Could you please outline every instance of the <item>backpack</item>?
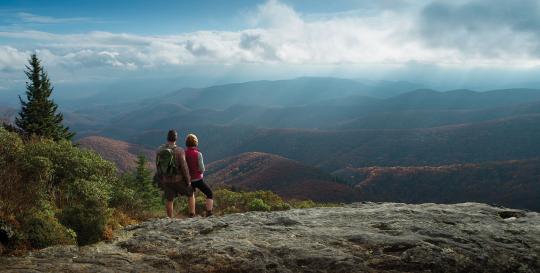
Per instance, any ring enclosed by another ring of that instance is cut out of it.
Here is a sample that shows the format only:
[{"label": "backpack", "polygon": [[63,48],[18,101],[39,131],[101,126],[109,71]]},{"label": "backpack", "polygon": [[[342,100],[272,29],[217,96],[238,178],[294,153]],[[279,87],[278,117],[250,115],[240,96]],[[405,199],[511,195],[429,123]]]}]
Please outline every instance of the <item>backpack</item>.
[{"label": "backpack", "polygon": [[157,173],[160,177],[169,176],[174,176],[178,174],[178,170],[176,164],[175,156],[175,152],[176,146],[170,147],[166,146],[158,152],[157,157],[156,165],[157,169]]}]

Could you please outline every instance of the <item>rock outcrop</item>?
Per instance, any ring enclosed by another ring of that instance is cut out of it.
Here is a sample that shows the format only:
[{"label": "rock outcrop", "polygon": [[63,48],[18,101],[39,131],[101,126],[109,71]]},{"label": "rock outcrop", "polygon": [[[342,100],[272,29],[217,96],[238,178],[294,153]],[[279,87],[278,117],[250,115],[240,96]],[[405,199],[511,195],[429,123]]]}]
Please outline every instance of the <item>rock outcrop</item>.
[{"label": "rock outcrop", "polygon": [[218,217],[187,219],[156,219],[125,228],[114,241],[84,247],[62,246],[47,248],[24,257],[0,257],[0,272],[230,272],[341,272],[345,273],[362,272],[540,272],[540,213],[501,208],[475,203],[466,203],[450,205],[428,204],[413,205],[394,203],[358,203],[339,208],[319,208],[267,213],[255,212]]}]

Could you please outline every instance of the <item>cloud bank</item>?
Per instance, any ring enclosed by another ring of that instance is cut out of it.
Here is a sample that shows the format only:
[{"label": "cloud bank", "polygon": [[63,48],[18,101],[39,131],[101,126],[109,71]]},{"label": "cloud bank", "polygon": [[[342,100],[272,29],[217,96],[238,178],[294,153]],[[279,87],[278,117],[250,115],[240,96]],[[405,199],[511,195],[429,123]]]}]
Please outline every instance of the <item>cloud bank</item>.
[{"label": "cloud bank", "polygon": [[[216,31],[204,30],[188,33],[158,36],[103,32],[93,32],[77,34],[59,34],[29,30],[0,32],[0,36],[5,42],[0,47],[0,71],[22,70],[29,52],[37,51],[49,66],[71,69],[77,67],[134,70],[168,66],[211,64],[227,65],[250,64],[327,65],[379,65],[400,66],[418,64],[467,68],[476,67],[512,67],[525,68],[538,67],[540,63],[540,6],[537,0],[525,0],[507,1],[502,0],[412,1],[380,1],[381,5],[370,5],[369,9],[335,14],[301,14],[289,6],[276,0],[271,0],[253,9],[247,17],[245,29],[237,31]],[[68,18],[58,19],[21,12],[20,16],[23,20],[45,23],[66,23],[85,18]]]}]

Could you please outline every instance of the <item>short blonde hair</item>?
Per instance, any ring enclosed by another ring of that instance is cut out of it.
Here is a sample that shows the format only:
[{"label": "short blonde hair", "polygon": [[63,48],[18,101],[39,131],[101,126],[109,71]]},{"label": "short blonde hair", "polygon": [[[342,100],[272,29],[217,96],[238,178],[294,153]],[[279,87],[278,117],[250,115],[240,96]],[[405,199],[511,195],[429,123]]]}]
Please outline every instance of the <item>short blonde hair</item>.
[{"label": "short blonde hair", "polygon": [[198,146],[198,139],[196,135],[192,134],[188,134],[186,138],[186,142],[185,143],[187,147],[194,147]]}]

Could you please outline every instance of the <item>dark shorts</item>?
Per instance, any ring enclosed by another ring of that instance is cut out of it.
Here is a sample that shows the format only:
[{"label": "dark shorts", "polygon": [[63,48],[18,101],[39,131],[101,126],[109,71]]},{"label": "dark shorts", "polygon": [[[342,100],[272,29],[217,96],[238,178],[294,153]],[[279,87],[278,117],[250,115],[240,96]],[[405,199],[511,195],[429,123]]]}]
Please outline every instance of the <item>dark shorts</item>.
[{"label": "dark shorts", "polygon": [[196,181],[192,181],[191,185],[192,185],[193,191],[194,193],[196,189],[198,189],[205,194],[208,199],[213,199],[213,193],[210,187],[201,179],[201,180]]},{"label": "dark shorts", "polygon": [[192,195],[194,191],[192,187],[188,186],[185,183],[181,182],[179,183],[164,183],[163,182],[162,187],[164,191],[165,198],[169,201],[173,201],[176,196],[182,195],[186,196],[190,196]]}]

